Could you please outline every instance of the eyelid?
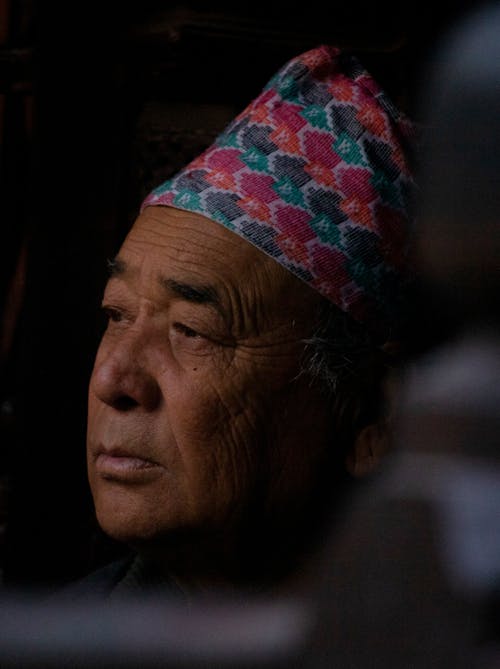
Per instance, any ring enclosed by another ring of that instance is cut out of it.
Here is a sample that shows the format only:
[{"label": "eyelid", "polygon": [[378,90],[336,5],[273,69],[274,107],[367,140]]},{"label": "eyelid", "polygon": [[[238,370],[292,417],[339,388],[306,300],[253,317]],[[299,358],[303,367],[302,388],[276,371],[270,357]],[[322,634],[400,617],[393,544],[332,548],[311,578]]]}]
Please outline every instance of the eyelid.
[{"label": "eyelid", "polygon": [[110,321],[115,322],[121,322],[130,319],[130,316],[125,309],[118,307],[114,305],[103,303],[101,306],[101,310]]},{"label": "eyelid", "polygon": [[172,322],[172,327],[176,330],[182,333],[189,338],[203,338],[207,339],[208,338],[197,330],[179,321]]},{"label": "eyelid", "polygon": [[103,310],[106,316],[111,320],[116,322],[122,319],[122,315],[120,311],[112,307],[107,306],[103,306]]},{"label": "eyelid", "polygon": [[186,345],[197,346],[199,349],[209,347],[233,348],[236,344],[234,338],[210,331],[206,329],[201,330],[196,327],[192,327],[180,321],[172,321],[171,326],[177,335],[183,338]]}]

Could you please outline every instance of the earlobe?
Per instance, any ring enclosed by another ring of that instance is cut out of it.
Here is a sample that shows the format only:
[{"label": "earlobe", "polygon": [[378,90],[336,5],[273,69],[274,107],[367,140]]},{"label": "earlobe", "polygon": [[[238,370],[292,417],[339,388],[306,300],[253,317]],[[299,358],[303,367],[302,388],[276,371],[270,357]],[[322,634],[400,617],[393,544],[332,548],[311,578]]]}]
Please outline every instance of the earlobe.
[{"label": "earlobe", "polygon": [[359,478],[369,475],[377,468],[382,458],[389,449],[389,440],[386,424],[373,423],[364,427],[358,434],[350,451],[347,455],[345,463],[347,471],[353,476]]}]

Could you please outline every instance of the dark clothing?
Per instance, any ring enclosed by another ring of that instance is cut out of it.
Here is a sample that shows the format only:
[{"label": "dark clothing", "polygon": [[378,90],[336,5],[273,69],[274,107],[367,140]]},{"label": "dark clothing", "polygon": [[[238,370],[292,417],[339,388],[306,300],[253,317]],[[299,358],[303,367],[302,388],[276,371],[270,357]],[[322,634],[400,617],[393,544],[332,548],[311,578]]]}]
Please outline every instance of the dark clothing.
[{"label": "dark clothing", "polygon": [[140,556],[132,553],[130,555],[123,557],[95,570],[86,576],[66,586],[60,595],[73,599],[89,598],[108,599],[120,596],[127,596],[139,593],[154,594],[164,593],[171,597],[181,597],[187,600],[187,595],[172,578],[167,578],[156,569],[153,564],[146,561]]},{"label": "dark clothing", "polygon": [[101,597],[105,598],[109,597],[116,587],[123,579],[133,563],[134,558],[133,554],[114,561],[104,566],[97,569],[86,576],[68,585],[63,589],[62,594],[77,598],[91,596]]}]

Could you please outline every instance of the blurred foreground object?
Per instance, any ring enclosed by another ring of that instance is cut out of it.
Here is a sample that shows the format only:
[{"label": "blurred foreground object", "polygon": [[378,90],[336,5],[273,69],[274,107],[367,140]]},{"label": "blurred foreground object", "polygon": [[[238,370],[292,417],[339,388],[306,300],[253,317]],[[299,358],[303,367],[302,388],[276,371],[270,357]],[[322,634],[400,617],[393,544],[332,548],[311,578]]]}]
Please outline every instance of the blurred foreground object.
[{"label": "blurred foreground object", "polygon": [[408,375],[402,391],[396,429],[397,448],[377,481],[359,494],[340,525],[336,525],[320,569],[318,624],[308,669],[325,669],[336,666],[346,669],[492,669],[500,666],[500,461],[498,443],[500,423],[500,337],[481,332],[449,343],[420,361]]},{"label": "blurred foreground object", "polygon": [[420,183],[422,187],[420,222],[417,240],[417,260],[425,280],[438,293],[443,305],[460,312],[462,318],[484,317],[498,321],[500,314],[500,23],[500,3],[482,4],[481,9],[468,15],[451,30],[436,51],[429,79],[421,92],[421,101],[426,127]]},{"label": "blurred foreground object", "polygon": [[378,480],[359,494],[340,526],[335,527],[320,570],[318,625],[311,655],[310,669],[337,667],[344,669],[417,669],[421,668],[490,669],[500,665],[500,308],[500,4],[485,4],[453,27],[438,48],[426,84],[421,92],[425,120],[421,172],[420,222],[416,240],[416,264],[423,281],[423,312],[415,314],[416,333],[432,330],[441,310],[455,322],[454,331],[415,356],[396,392],[395,451]]},{"label": "blurred foreground object", "polygon": [[104,604],[98,597],[79,602],[43,601],[36,597],[12,593],[0,600],[0,666],[4,669],[280,669],[299,668],[311,624],[310,612],[298,602],[284,599],[230,598],[217,596],[201,599],[190,609],[176,600],[158,596],[124,597]]}]

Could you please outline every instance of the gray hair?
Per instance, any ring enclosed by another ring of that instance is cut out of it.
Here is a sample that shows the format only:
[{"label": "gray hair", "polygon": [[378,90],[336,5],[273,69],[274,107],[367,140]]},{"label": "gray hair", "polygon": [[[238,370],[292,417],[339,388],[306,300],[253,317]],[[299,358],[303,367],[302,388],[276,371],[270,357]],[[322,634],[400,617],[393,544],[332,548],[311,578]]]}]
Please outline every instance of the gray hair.
[{"label": "gray hair", "polygon": [[395,363],[379,343],[375,341],[366,328],[359,324],[333,304],[325,300],[320,307],[312,336],[304,340],[305,346],[300,374],[306,374],[312,382],[321,384],[331,399],[334,428],[347,446],[363,426],[383,418],[385,412],[383,383],[388,373]]}]

